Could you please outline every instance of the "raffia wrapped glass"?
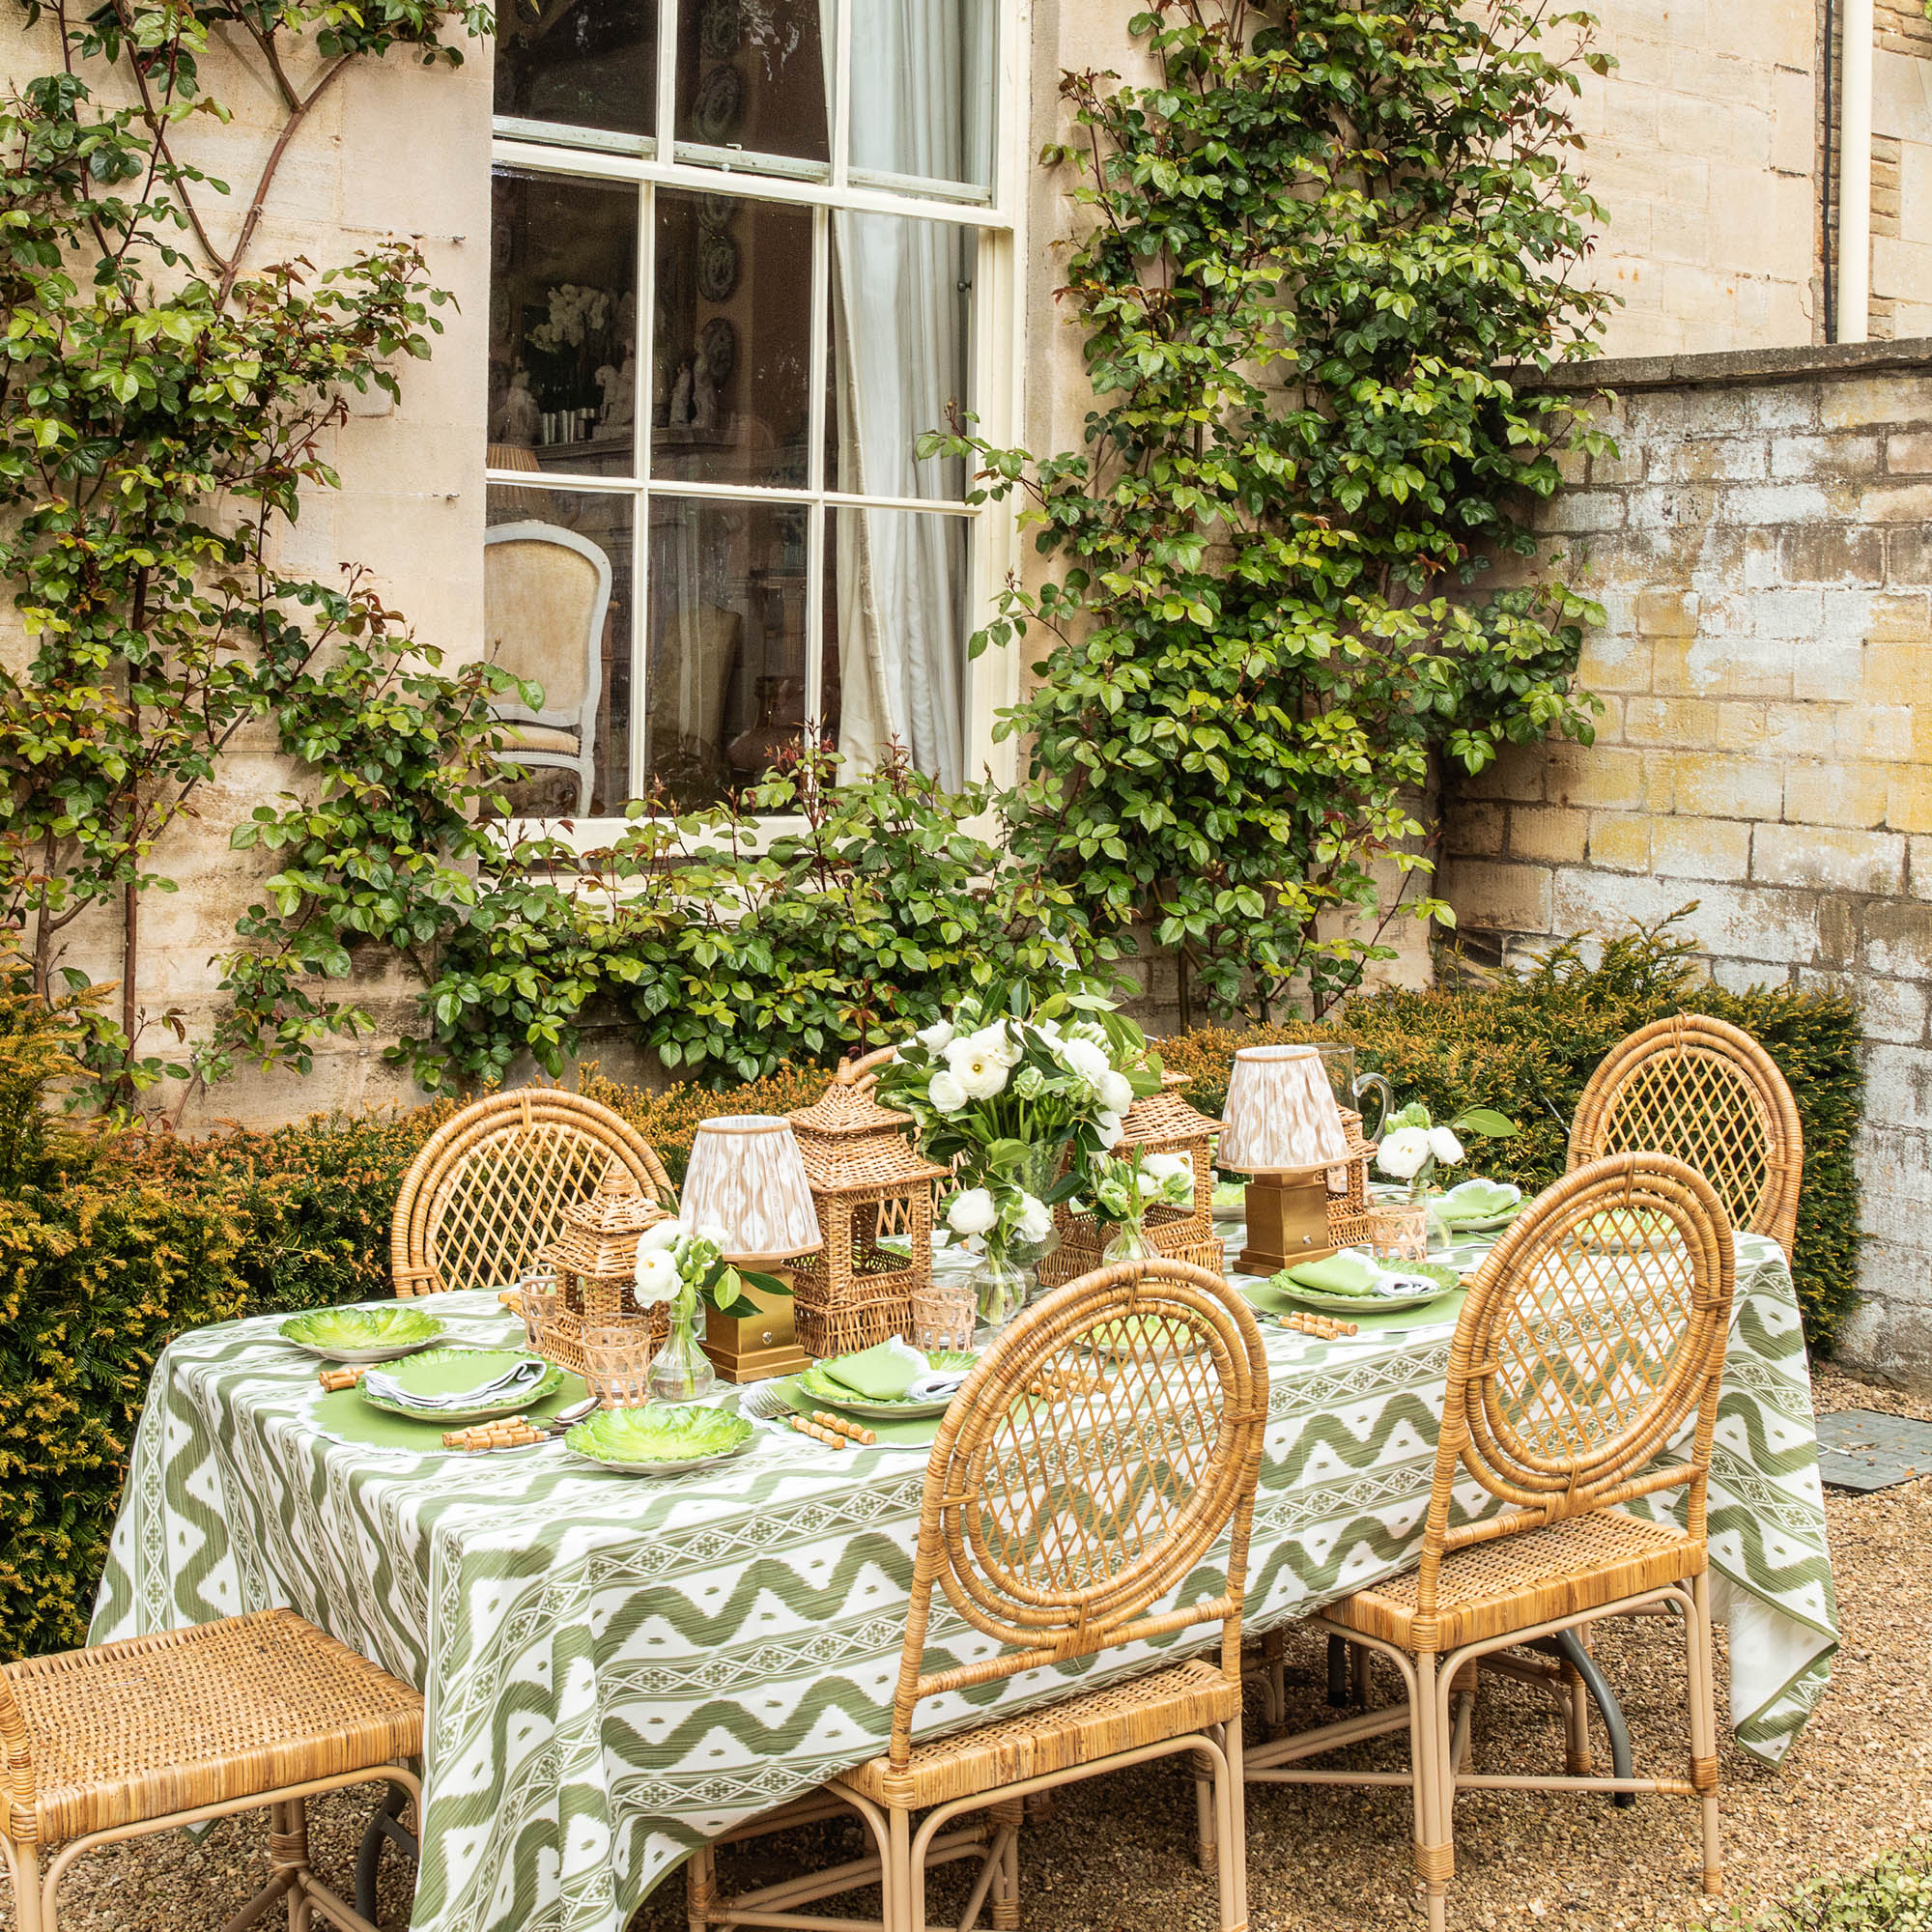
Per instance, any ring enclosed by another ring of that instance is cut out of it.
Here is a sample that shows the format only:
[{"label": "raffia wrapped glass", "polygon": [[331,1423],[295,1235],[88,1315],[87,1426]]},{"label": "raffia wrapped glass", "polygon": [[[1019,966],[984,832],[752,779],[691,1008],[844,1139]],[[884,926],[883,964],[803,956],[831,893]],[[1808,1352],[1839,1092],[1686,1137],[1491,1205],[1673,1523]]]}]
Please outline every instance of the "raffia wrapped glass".
[{"label": "raffia wrapped glass", "polygon": [[[1160,1093],[1136,1098],[1122,1121],[1122,1137],[1115,1151],[1122,1156],[1136,1147],[1144,1153],[1176,1153],[1187,1157],[1194,1175],[1194,1197],[1190,1206],[1157,1206],[1149,1209],[1142,1225],[1152,1254],[1188,1263],[1224,1276],[1223,1247],[1213,1228],[1211,1146],[1220,1124],[1192,1107],[1181,1095],[1189,1080],[1184,1074],[1167,1073]],[[1091,1215],[1072,1213],[1064,1203],[1055,1209],[1060,1246],[1040,1263],[1037,1271],[1042,1287],[1058,1287],[1100,1266],[1109,1229]]]},{"label": "raffia wrapped glass", "polygon": [[650,1225],[668,1217],[668,1210],[644,1195],[632,1175],[613,1167],[590,1198],[563,1212],[561,1234],[542,1254],[543,1264],[555,1276],[555,1288],[529,1293],[530,1307],[521,1287],[516,1299],[534,1351],[571,1372],[584,1377],[589,1367],[584,1347],[585,1330],[634,1330],[646,1360],[668,1338],[670,1313],[664,1303],[645,1311],[635,1300],[635,1270],[639,1237]]},{"label": "raffia wrapped glass", "polygon": [[[820,1101],[789,1117],[804,1157],[824,1246],[795,1265],[794,1313],[798,1345],[816,1359],[861,1350],[911,1331],[913,1295],[929,1290],[935,1188],[948,1171],[920,1157],[909,1141],[910,1116],[881,1106],[873,1096],[873,1067],[891,1056],[885,1052],[842,1065]],[[880,1246],[883,1235],[906,1236],[910,1254]]]}]

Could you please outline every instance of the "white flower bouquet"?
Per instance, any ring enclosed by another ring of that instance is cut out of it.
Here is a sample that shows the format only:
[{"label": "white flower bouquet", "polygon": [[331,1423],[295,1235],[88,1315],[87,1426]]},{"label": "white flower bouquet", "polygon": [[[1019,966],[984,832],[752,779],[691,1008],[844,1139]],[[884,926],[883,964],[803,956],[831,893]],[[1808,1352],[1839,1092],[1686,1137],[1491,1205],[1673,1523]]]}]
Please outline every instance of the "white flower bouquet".
[{"label": "white flower bouquet", "polygon": [[[962,1002],[953,1014],[918,1033],[879,1073],[880,1099],[912,1115],[923,1152],[953,1169],[959,1186],[944,1208],[948,1228],[1002,1264],[1021,1251],[1038,1255],[1053,1237],[1053,1204],[1092,1188],[1091,1170],[1122,1138],[1123,1115],[1138,1095],[1159,1092],[1162,1071],[1143,1034],[1101,993],[1078,980],[1037,1000],[1027,986]],[[1065,1154],[1068,1172],[1056,1175]]]},{"label": "white flower bouquet", "polygon": [[1094,1164],[1091,1199],[1094,1216],[1115,1230],[1102,1251],[1104,1262],[1139,1258],[1147,1252],[1143,1222],[1148,1211],[1156,1206],[1190,1207],[1194,1198],[1194,1175],[1190,1160],[1182,1154],[1164,1152],[1146,1153],[1136,1147],[1124,1158],[1111,1155]]},{"label": "white flower bouquet", "polygon": [[1392,1179],[1409,1182],[1411,1200],[1425,1203],[1433,1186],[1437,1168],[1458,1165],[1466,1155],[1460,1134],[1471,1134],[1496,1140],[1516,1133],[1516,1122],[1491,1109],[1467,1109],[1447,1125],[1435,1124],[1429,1108],[1421,1102],[1412,1102],[1384,1121],[1376,1158],[1378,1170]]},{"label": "white flower bouquet", "polygon": [[668,1342],[649,1367],[651,1394],[658,1400],[690,1401],[708,1393],[716,1376],[698,1346],[696,1321],[699,1300],[724,1315],[750,1315],[756,1307],[742,1293],[747,1285],[774,1294],[790,1294],[792,1287],[782,1279],[740,1267],[724,1260],[725,1231],[670,1217],[651,1224],[639,1237],[635,1269],[634,1298],[641,1309],[669,1304],[670,1327]]}]

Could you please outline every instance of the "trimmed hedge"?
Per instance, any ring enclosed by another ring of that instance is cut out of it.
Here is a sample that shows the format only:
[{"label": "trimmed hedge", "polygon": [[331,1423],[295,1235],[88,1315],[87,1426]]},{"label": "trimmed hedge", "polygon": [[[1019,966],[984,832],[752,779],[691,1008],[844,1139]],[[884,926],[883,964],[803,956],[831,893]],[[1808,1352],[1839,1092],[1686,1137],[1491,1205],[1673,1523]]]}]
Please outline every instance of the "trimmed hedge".
[{"label": "trimmed hedge", "polygon": [[1678,1011],[1701,1011],[1738,1025],[1762,1042],[1793,1088],[1804,1136],[1804,1171],[1793,1272],[1810,1348],[1825,1355],[1857,1293],[1859,1202],[1852,1149],[1861,1117],[1861,1025],[1850,1000],[1774,987],[1731,992],[1703,980],[1667,924],[1613,939],[1592,966],[1575,942],[1554,952],[1534,972],[1469,990],[1418,992],[1389,990],[1350,1001],[1332,1025],[1292,1024],[1238,1033],[1211,1029],[1159,1043],[1167,1065],[1193,1077],[1188,1098],[1208,1113],[1219,1113],[1234,1052],[1243,1044],[1331,1039],[1356,1042],[1362,1067],[1382,1071],[1403,1100],[1420,1097],[1439,1119],[1471,1105],[1492,1106],[1520,1122],[1519,1135],[1480,1147],[1483,1171],[1538,1190],[1564,1172],[1570,1122],[1587,1080],[1612,1045],[1642,1025]]},{"label": "trimmed hedge", "polygon": [[[38,1103],[60,1066],[59,1021],[34,1017],[0,985],[0,1658],[79,1642],[112,1526],[126,1453],[156,1358],[182,1330],[253,1312],[315,1306],[384,1293],[389,1217],[405,1167],[456,1103],[446,1100],[402,1115],[314,1119],[268,1133],[234,1132],[193,1141],[139,1132],[93,1140],[53,1126]],[[1670,937],[1648,932],[1611,945],[1594,968],[1570,948],[1530,977],[1461,992],[1386,992],[1350,1001],[1336,1023],[1236,1032],[1206,1030],[1160,1043],[1169,1065],[1193,1076],[1195,1104],[1217,1112],[1236,1047],[1268,1039],[1352,1038],[1405,1099],[1418,1096],[1442,1115],[1471,1103],[1494,1106],[1524,1123],[1518,1138],[1484,1146],[1484,1167],[1536,1188],[1562,1172],[1568,1118],[1602,1053],[1634,1027],[1668,1011],[1701,1008],[1751,1030],[1793,1080],[1807,1140],[1796,1270],[1810,1339],[1823,1351],[1852,1293],[1858,1244],[1851,1142],[1861,1115],[1857,1015],[1848,1002],[1768,989],[1734,995],[1697,981]],[[648,1094],[584,1068],[580,1086],[635,1123],[681,1179],[697,1121],[723,1112],[784,1112],[810,1102],[825,1085],[822,1069],[791,1067],[723,1094],[690,1084]]]}]

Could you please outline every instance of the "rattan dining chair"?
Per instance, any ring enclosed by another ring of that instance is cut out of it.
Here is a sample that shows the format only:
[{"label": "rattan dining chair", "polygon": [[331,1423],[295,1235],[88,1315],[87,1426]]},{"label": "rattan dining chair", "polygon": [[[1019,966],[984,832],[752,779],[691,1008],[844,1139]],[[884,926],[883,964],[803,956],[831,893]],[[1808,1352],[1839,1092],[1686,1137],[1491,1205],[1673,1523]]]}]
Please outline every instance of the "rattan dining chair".
[{"label": "rattan dining chair", "polygon": [[[1706,1534],[1708,1471],[1734,1282],[1731,1235],[1714,1188],[1694,1168],[1665,1154],[1627,1153],[1599,1159],[1558,1180],[1525,1210],[1478,1268],[1452,1341],[1443,1415],[1419,1568],[1323,1607],[1315,1625],[1391,1660],[1406,1684],[1406,1703],[1259,1745],[1247,1755],[1248,1781],[1412,1786],[1415,1856],[1432,1932],[1442,1932],[1454,1865],[1452,1811],[1459,1791],[1491,1788],[1658,1792],[1695,1798],[1701,1805],[1704,1890],[1720,1892],[1717,1742]],[[1689,1764],[1685,1778],[1468,1772],[1471,1667],[1505,1651],[1595,1620],[1668,1605],[1684,1616],[1688,1662]],[[1410,1734],[1410,1771],[1317,1770],[1300,1761],[1402,1727]],[[1685,1528],[1629,1514],[1623,1505],[1674,1488],[1685,1492]],[[1485,1513],[1469,1520],[1457,1485],[1486,1492]],[[1659,1457],[1693,1417],[1688,1451]]]},{"label": "rattan dining chair", "polygon": [[[1221,1279],[1191,1265],[1159,1258],[1108,1265],[1058,1290],[1028,1310],[993,1342],[949,1408],[928,1461],[888,1750],[834,1777],[815,1797],[732,1835],[743,1837],[840,1810],[863,1819],[875,1848],[871,1856],[731,1897],[720,1892],[714,1847],[697,1852],[688,1869],[692,1932],[730,1925],[853,1927],[872,1920],[801,1918],[801,1905],[873,1883],[882,1886],[885,1932],[924,1932],[927,1867],[976,1856],[980,1865],[960,1923],[971,1928],[991,1894],[995,1927],[1018,1924],[1017,1829],[1029,1795],[1162,1756],[1186,1753],[1208,1789],[1222,1932],[1239,1932],[1246,1916],[1240,1774],[1240,1622],[1249,1536],[1267,1399],[1266,1359],[1252,1311]],[[1096,1687],[964,1729],[983,1703],[969,1692],[1037,1668],[1175,1638],[1213,1622],[1221,1626],[1214,1653],[1121,1675],[1095,1670]],[[929,1727],[950,1732],[914,1739],[915,1714],[927,1705]],[[1228,1534],[1225,1571],[1211,1552]]]},{"label": "rattan dining chair", "polygon": [[238,1932],[286,1896],[290,1932],[308,1932],[317,1914],[348,1932],[377,1930],[314,1876],[308,1858],[305,1804],[310,1797],[360,1783],[392,1783],[419,1800],[417,1780],[401,1760],[420,1754],[423,1706],[418,1694],[284,1608],[0,1666],[0,1769],[5,1769],[0,1841],[13,1889],[15,1932],[57,1932],[57,1889],[76,1859],[101,1846],[261,1806],[270,1809],[270,1880],[224,1929]]},{"label": "rattan dining chair", "polygon": [[1626,1037],[1600,1064],[1581,1095],[1569,1141],[1569,1166],[1574,1170],[1605,1154],[1651,1150],[1671,1153],[1702,1172],[1713,1185],[1734,1229],[1776,1238],[1789,1259],[1795,1236],[1804,1157],[1802,1125],[1790,1087],[1770,1055],[1747,1032],[1710,1015],[1685,1014],[1660,1019]]},{"label": "rattan dining chair", "polygon": [[622,1117],[585,1096],[556,1089],[527,1088],[480,1099],[456,1114],[427,1140],[404,1177],[391,1225],[391,1273],[398,1297],[513,1285],[561,1231],[563,1211],[592,1194],[613,1163],[630,1174],[648,1197],[672,1207],[676,1193],[657,1152]]}]

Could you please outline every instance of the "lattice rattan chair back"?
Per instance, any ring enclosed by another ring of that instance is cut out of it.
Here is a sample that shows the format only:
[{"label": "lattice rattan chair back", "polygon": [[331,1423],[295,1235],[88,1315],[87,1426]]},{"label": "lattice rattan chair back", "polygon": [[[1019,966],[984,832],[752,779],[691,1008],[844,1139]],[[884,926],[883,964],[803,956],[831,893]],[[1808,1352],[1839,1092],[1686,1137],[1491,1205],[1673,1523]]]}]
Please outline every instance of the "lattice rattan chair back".
[{"label": "lattice rattan chair back", "polygon": [[482,1099],[453,1117],[427,1141],[405,1177],[392,1221],[390,1268],[398,1296],[512,1285],[535,1264],[542,1251],[560,1233],[563,1211],[592,1194],[613,1162],[629,1172],[648,1197],[674,1207],[676,1194],[656,1151],[619,1116],[586,1097],[558,1090],[529,1088]]},{"label": "lattice rattan chair back", "polygon": [[[989,1347],[945,1417],[929,1460],[891,1747],[894,1769],[909,1764],[914,1707],[921,1700],[1039,1666],[1219,1619],[1224,1671],[1238,1678],[1240,1607],[1269,1383],[1262,1340],[1249,1305],[1222,1280],[1188,1264],[1156,1259],[1112,1264],[1064,1286],[1028,1310]],[[998,1655],[928,1671],[924,1660],[935,1585],[961,1618],[1004,1646]],[[1208,1556],[1218,1537],[1231,1528],[1229,1562],[1211,1597],[1158,1607]]]},{"label": "lattice rattan chair back", "polygon": [[1803,1133],[1793,1094],[1780,1070],[1750,1034],[1717,1018],[1691,1014],[1662,1019],[1631,1035],[1608,1054],[1586,1086],[1572,1130],[1568,1159],[1573,1169],[1606,1153],[1654,1150],[1676,1155],[1703,1173],[1715,1189],[1733,1227],[1776,1238],[1789,1258],[1795,1236],[1803,1163]]},{"label": "lattice rattan chair back", "polygon": [[[1479,1268],[1455,1330],[1417,1598],[1417,1635],[1425,1636],[1434,1617],[1443,1554],[1668,1489],[1688,1489],[1690,1534],[1704,1536],[1709,1461],[1735,1277],[1730,1230],[1711,1183],[1685,1162],[1657,1153],[1623,1153],[1593,1161],[1551,1185],[1508,1230]],[[1506,1507],[1481,1520],[1451,1527],[1453,1489],[1467,1475]],[[1689,1460],[1652,1467],[1657,1455],[1694,1412],[1696,1419]]]}]

